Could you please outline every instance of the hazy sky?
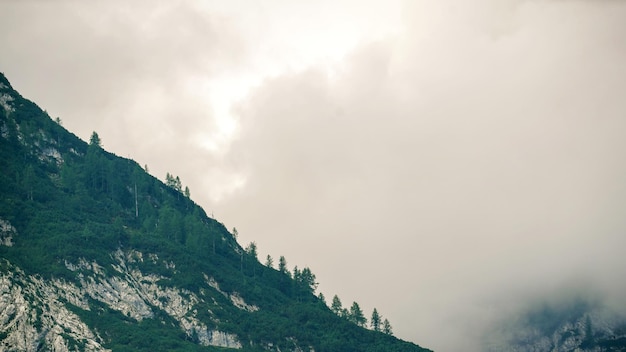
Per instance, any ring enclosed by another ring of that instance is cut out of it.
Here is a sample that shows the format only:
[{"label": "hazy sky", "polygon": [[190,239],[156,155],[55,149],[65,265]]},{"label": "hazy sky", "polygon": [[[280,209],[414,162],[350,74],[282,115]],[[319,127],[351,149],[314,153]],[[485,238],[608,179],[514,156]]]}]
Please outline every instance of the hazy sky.
[{"label": "hazy sky", "polygon": [[306,1],[20,1],[0,0],[0,68],[16,88],[85,141],[95,129],[107,150],[148,165],[151,173],[163,180],[167,171],[180,177],[194,199],[230,229],[237,227],[242,245],[256,240],[261,257],[285,255],[290,268],[309,266],[320,281],[319,289],[330,299],[337,293],[346,307],[356,300],[369,316],[374,307],[392,322],[396,335],[437,351],[478,351],[483,329],[527,300],[559,294],[564,290],[594,288],[595,292],[618,301],[625,299],[626,242],[626,1],[526,0]]}]

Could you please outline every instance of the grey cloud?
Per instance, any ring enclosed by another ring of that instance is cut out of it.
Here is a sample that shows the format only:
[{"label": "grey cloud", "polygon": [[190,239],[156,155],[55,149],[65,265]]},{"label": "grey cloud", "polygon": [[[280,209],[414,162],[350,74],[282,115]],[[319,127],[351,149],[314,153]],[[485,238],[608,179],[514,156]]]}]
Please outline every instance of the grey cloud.
[{"label": "grey cloud", "polygon": [[[211,162],[213,156],[192,142],[199,131],[209,134],[216,129],[204,86],[190,87],[189,82],[202,82],[240,62],[244,56],[244,46],[233,25],[228,19],[181,3],[144,1],[125,3],[51,1],[26,3],[10,2],[1,4],[0,39],[3,49],[0,65],[9,78],[20,77],[15,83],[17,88],[44,108],[54,117],[59,116],[67,127],[86,140],[93,129],[99,132],[106,147],[123,156],[130,156],[150,166],[154,174],[162,178],[166,171],[174,172],[172,164],[186,153]],[[182,179],[186,182],[203,178],[194,167],[204,163],[190,161],[180,166]]]},{"label": "grey cloud", "polygon": [[[2,5],[7,21],[3,21],[2,39],[5,49],[19,65],[11,64],[10,60],[5,60],[5,70],[15,71],[27,78],[23,84],[37,96],[42,96],[43,105],[71,106],[79,115],[96,112],[105,113],[110,109],[135,103],[136,93],[157,87],[169,96],[176,95],[181,87],[177,85],[191,75],[210,75],[238,54],[236,37],[230,33],[226,23],[184,6],[166,3],[137,2],[112,6],[101,3],[87,4],[70,0],[32,4],[28,6],[10,3]],[[41,80],[64,85],[65,89],[47,90],[43,92],[38,84]],[[141,103],[149,106],[149,100]]]},{"label": "grey cloud", "polygon": [[[242,132],[233,152],[249,174],[245,191],[221,205],[227,219],[250,237],[262,238],[261,246],[276,255],[287,254],[303,264],[311,264],[328,296],[338,292],[344,300],[359,300],[370,309],[374,306],[396,318],[398,334],[439,350],[457,350],[461,347],[480,350],[480,330],[507,312],[508,304],[547,294],[543,289],[571,281],[585,280],[614,296],[624,288],[618,283],[624,266],[619,254],[626,224],[618,212],[626,206],[622,184],[626,170],[622,156],[625,105],[620,93],[624,90],[623,46],[607,45],[623,27],[613,12],[625,10],[586,4],[547,5],[528,2],[510,10],[517,23],[505,36],[493,36],[468,18],[457,23],[444,16],[441,23],[416,25],[412,33],[395,41],[366,46],[345,61],[346,70],[329,79],[324,72],[315,69],[267,81],[240,108]],[[581,21],[582,13],[592,13]]]}]

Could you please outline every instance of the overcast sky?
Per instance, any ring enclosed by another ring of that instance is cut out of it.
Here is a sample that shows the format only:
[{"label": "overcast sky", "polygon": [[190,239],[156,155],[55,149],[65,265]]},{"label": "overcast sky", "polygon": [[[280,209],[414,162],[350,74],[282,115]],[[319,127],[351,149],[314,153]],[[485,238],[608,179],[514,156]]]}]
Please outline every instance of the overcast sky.
[{"label": "overcast sky", "polygon": [[97,130],[107,150],[147,165],[151,173],[163,180],[167,171],[180,177],[194,199],[230,229],[237,227],[242,245],[256,240],[261,257],[285,255],[290,268],[309,266],[320,281],[319,289],[330,299],[337,293],[346,307],[356,300],[369,316],[374,307],[392,323],[396,335],[437,351],[480,350],[481,331],[525,301],[570,290],[594,288],[594,292],[621,302],[626,274],[626,67],[626,1],[527,0],[305,1],[22,1],[0,0],[0,67],[15,88],[84,140]]}]

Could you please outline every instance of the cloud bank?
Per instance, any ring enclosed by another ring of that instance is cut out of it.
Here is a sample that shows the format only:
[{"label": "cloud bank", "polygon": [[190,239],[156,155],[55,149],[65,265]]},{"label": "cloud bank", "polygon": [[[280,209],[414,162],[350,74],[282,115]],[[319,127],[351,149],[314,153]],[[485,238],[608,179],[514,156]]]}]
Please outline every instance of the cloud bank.
[{"label": "cloud bank", "polygon": [[[397,332],[439,350],[453,350],[478,344],[479,329],[517,301],[547,293],[564,282],[583,280],[619,295],[623,263],[619,255],[625,223],[619,209],[624,209],[624,161],[622,157],[625,103],[620,97],[624,87],[623,47],[615,46],[620,25],[614,11],[624,11],[623,5],[610,4],[524,2],[479,12],[456,3],[426,10],[418,5],[408,14],[410,25],[402,36],[363,45],[343,61],[343,69],[330,75],[316,68],[267,81],[239,107],[242,134],[232,150],[247,176],[246,189],[222,205],[229,214],[252,214],[239,218],[245,233],[251,231],[283,251],[298,247],[297,260],[314,264],[323,279],[321,288],[338,288],[342,297],[354,297],[378,304],[392,298],[383,308],[400,322]],[[319,266],[320,252],[326,264]]]}]

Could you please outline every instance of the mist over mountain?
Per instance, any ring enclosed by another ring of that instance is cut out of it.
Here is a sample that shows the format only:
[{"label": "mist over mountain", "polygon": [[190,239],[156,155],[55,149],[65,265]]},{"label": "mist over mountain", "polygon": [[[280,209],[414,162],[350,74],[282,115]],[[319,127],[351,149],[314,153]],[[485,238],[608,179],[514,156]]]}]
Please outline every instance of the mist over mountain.
[{"label": "mist over mountain", "polygon": [[489,352],[504,351],[550,351],[554,352],[585,351],[626,351],[626,317],[620,307],[612,306],[606,298],[598,295],[584,294],[564,291],[557,297],[538,299],[525,303],[523,308],[502,319],[487,332],[485,337],[484,350]]},{"label": "mist over mountain", "polygon": [[338,297],[318,296],[316,276],[309,267],[287,266],[286,258],[267,258],[261,264],[254,241],[243,248],[237,241],[237,230],[228,231],[224,225],[210,216],[191,199],[191,193],[178,176],[168,173],[164,184],[133,160],[119,157],[105,150],[106,143],[94,131],[88,144],[63,128],[61,119],[52,120],[47,113],[15,91],[4,75],[0,74],[0,277],[0,351],[221,351],[234,349],[247,351],[429,351],[413,343],[397,339],[383,312],[363,312],[356,302],[344,305]]}]

